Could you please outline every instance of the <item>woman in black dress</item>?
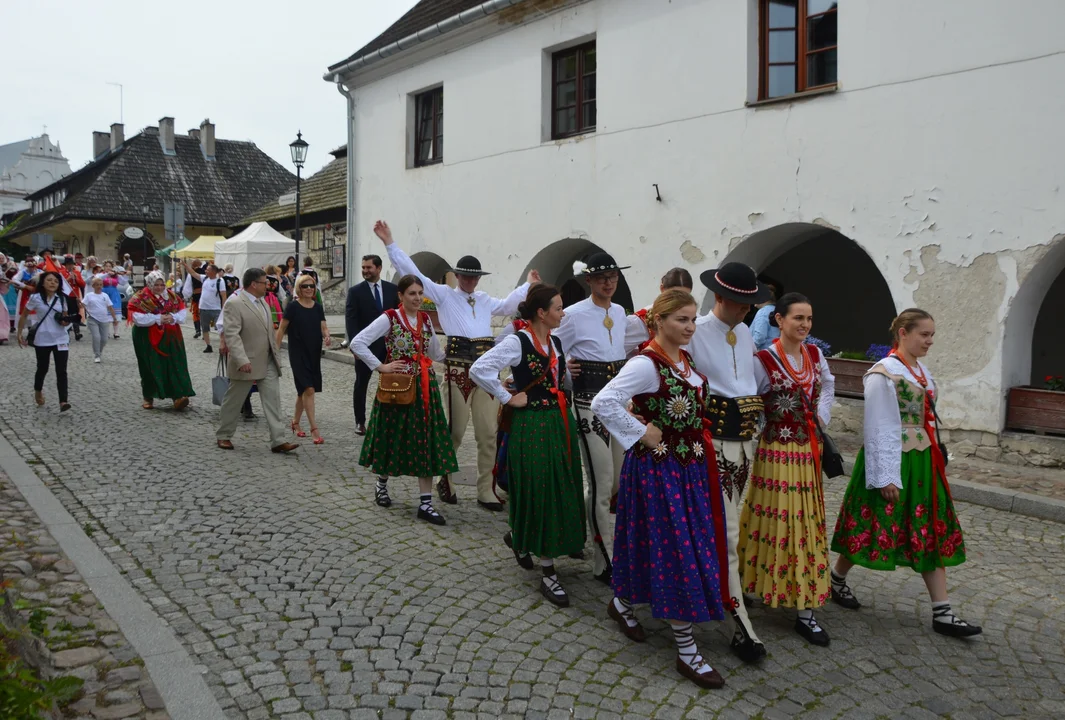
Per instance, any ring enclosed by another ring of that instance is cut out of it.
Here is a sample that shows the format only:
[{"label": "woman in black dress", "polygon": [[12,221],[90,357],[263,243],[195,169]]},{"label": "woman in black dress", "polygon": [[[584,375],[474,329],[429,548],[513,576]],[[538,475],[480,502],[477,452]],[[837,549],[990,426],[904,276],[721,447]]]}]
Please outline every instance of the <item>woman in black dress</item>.
[{"label": "woman in black dress", "polygon": [[315,299],[316,285],[312,277],[300,276],[296,285],[297,296],[286,308],[277,331],[277,343],[279,348],[286,332],[289,338],[288,347],[290,364],[298,396],[294,418],[291,423],[292,430],[298,437],[307,437],[300,427],[301,415],[306,411],[314,444],[319,445],[325,441],[319,433],[315,418],[314,401],[315,393],[322,391],[321,356],[322,343],[330,347],[331,340],[323,308]]}]

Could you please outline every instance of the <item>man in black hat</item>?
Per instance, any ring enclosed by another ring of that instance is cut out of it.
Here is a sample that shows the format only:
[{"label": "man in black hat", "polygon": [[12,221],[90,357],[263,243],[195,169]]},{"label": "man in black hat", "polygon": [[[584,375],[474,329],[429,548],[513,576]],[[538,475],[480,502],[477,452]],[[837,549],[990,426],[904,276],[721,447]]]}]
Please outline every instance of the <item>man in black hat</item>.
[{"label": "man in black hat", "polygon": [[591,412],[590,405],[595,396],[621,369],[629,352],[636,346],[626,342],[626,310],[611,301],[621,279],[620,271],[629,267],[619,267],[613,257],[604,252],[596,252],[574,265],[574,275],[586,280],[591,290],[591,297],[567,307],[561,324],[555,334],[561,342],[573,376],[575,411],[578,417],[583,462],[588,473],[587,513],[593,532],[593,571],[597,579],[609,585],[612,573],[613,521],[610,515],[610,499],[616,492],[625,449],[612,438],[599,419]]},{"label": "man in black hat", "polygon": [[[541,282],[538,270],[528,272],[527,282],[514,290],[504,299],[496,298],[476,289],[481,277],[490,274],[482,270],[479,260],[472,256],[465,256],[450,270],[457,276],[458,289],[436,283],[422,273],[411,259],[394,243],[390,228],[382,221],[378,221],[373,229],[385,246],[391,263],[401,275],[413,274],[421,279],[425,295],[435,304],[442,329],[448,337],[446,357],[446,373],[449,401],[449,421],[453,446],[458,451],[471,416],[478,450],[477,502],[487,510],[500,511],[504,508],[493,488],[493,469],[495,461],[498,403],[494,397],[477,387],[469,377],[469,369],[475,360],[493,347],[494,341],[491,320],[493,316],[510,316],[516,314],[519,304],[525,299],[530,283]],[[457,498],[446,475],[437,484],[442,502],[456,504]]]},{"label": "man in black hat", "polygon": [[763,406],[754,371],[755,346],[749,328],[742,322],[753,305],[763,302],[770,297],[770,288],[758,281],[753,269],[741,263],[731,262],[700,274],[701,282],[714,293],[715,303],[713,310],[696,321],[696,329],[688,348],[698,370],[708,378],[709,394],[707,401],[725,510],[728,540],[729,570],[728,586],[732,591],[734,634],[731,645],[733,652],[745,662],[754,663],[766,656],[765,648],[754,632],[742,599],[738,554],[739,522],[746,487],[750,478]]}]

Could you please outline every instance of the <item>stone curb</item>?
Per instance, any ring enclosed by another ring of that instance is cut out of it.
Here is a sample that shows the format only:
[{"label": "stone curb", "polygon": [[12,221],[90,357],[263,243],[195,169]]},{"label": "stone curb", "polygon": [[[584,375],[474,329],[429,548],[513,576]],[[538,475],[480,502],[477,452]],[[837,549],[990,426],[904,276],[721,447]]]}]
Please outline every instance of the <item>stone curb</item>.
[{"label": "stone curb", "polygon": [[84,581],[144,661],[146,669],[164,702],[172,720],[225,720],[225,715],[192,659],[169,627],[137,593],[133,587],[89,537],[7,440],[0,435],[0,466],[40,519],[45,528],[77,569]]}]

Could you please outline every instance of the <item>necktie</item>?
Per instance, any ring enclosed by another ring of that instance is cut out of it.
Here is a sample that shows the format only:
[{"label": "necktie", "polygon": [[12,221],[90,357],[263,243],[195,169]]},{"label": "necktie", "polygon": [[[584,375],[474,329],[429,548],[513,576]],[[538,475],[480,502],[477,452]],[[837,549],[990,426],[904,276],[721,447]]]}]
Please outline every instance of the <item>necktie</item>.
[{"label": "necktie", "polygon": [[373,285],[373,291],[374,299],[377,310],[379,313],[383,311],[383,306],[382,299],[380,293],[379,285],[375,283]]}]

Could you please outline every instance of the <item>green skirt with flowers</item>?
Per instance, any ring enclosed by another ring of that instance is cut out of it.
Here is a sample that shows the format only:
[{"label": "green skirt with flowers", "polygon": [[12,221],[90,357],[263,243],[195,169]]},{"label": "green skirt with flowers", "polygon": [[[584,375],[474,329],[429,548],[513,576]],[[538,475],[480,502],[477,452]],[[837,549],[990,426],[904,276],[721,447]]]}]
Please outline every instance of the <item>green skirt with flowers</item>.
[{"label": "green skirt with flowers", "polygon": [[427,419],[420,380],[415,378],[416,395],[413,403],[408,405],[383,405],[375,398],[359,462],[362,466],[371,468],[378,476],[396,476],[429,477],[457,472],[458,466],[435,374],[431,373],[429,379],[429,406]]},{"label": "green skirt with flowers", "polygon": [[150,337],[151,327],[133,327],[131,333],[142,386],[142,396],[145,400],[162,399],[176,399],[195,396],[187,365],[187,359],[184,341],[180,326],[170,325],[163,331],[157,347],[152,346]]},{"label": "green skirt with flowers", "polygon": [[884,500],[879,489],[866,489],[864,447],[858,454],[839,514],[832,542],[832,550],[856,564],[870,569],[889,571],[901,566],[922,573],[963,563],[966,558],[963,536],[951,497],[944,483],[933,475],[931,449],[906,451],[902,455],[901,475],[903,486],[896,504]]}]

